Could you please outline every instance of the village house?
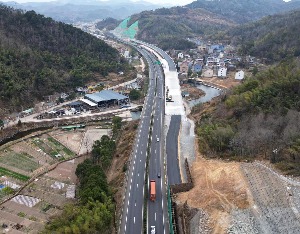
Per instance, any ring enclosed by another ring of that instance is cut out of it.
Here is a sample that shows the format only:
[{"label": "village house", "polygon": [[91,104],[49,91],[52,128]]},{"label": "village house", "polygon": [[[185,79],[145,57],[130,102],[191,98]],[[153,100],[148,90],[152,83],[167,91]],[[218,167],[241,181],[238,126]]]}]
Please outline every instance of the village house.
[{"label": "village house", "polygon": [[202,66],[199,62],[195,62],[192,69],[194,73],[195,72],[196,73],[201,72],[202,68]]},{"label": "village house", "polygon": [[181,63],[180,66],[180,72],[183,73],[187,73],[189,68],[188,62],[186,61],[185,61]]},{"label": "village house", "polygon": [[241,70],[239,71],[235,74],[235,79],[238,80],[243,80],[244,78],[244,71]]},{"label": "village house", "polygon": [[177,56],[178,58],[179,59],[183,59],[184,57],[183,53],[181,51],[180,54],[179,52]]},{"label": "village house", "polygon": [[221,78],[226,78],[227,74],[227,68],[223,67],[219,69],[218,72],[218,77]]},{"label": "village house", "polygon": [[202,52],[206,52],[207,51],[207,47],[205,45],[201,45],[197,47],[198,51]]},{"label": "village house", "polygon": [[213,70],[212,69],[208,69],[204,71],[202,75],[202,77],[207,78],[212,78],[213,76]]},{"label": "village house", "polygon": [[130,58],[130,52],[127,50],[124,51],[124,56],[126,59]]}]

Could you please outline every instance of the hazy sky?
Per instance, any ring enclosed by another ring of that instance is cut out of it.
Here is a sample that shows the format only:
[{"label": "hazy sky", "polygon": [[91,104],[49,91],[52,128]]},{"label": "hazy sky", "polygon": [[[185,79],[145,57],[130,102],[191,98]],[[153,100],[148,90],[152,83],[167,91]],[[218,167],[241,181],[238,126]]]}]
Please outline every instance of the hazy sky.
[{"label": "hazy sky", "polygon": [[[143,0],[145,1],[158,4],[163,4],[163,5],[167,4],[176,5],[185,5],[189,3],[193,2],[193,0]],[[30,2],[49,2],[52,0],[0,0],[1,3],[1,1],[3,2],[14,1],[19,3]],[[113,2],[115,0],[108,0]],[[140,1],[138,0],[132,0],[135,1]]]}]

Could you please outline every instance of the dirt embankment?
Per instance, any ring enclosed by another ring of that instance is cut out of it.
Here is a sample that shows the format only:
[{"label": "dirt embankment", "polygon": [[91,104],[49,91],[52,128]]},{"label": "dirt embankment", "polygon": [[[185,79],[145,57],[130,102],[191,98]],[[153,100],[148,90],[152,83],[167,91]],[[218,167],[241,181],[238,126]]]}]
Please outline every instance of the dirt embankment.
[{"label": "dirt embankment", "polygon": [[235,209],[246,209],[251,203],[251,195],[247,188],[247,185],[241,170],[239,163],[231,162],[226,163],[218,160],[208,160],[204,159],[199,155],[197,159],[192,165],[192,176],[194,181],[195,187],[187,192],[178,194],[176,200],[182,204],[187,201],[188,206],[202,210],[209,214],[209,227],[212,232],[218,234],[225,233],[230,223],[230,213]]},{"label": "dirt embankment", "polygon": [[124,188],[124,182],[125,174],[127,170],[127,163],[131,154],[134,142],[139,121],[137,120],[126,123],[123,127],[120,133],[119,139],[117,141],[116,151],[112,163],[111,167],[107,174],[107,178],[108,182],[114,189],[114,197],[116,204],[117,217],[116,218],[117,222],[122,207],[123,197],[125,191]]}]

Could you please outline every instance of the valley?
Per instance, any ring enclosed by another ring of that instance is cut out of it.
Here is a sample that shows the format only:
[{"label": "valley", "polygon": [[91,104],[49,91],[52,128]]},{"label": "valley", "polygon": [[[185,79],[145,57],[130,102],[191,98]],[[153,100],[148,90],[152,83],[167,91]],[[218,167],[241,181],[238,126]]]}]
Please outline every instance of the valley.
[{"label": "valley", "polygon": [[[7,3],[27,10],[19,11],[1,4],[0,9],[0,211],[0,228],[3,233],[119,233],[123,234],[156,233],[217,234],[300,233],[300,190],[300,125],[300,61],[298,57],[300,46],[297,39],[300,1],[262,0],[195,1],[183,6],[161,8],[157,5],[144,2],[126,3],[109,1],[102,4],[91,1],[62,2],[21,4]],[[34,12],[38,10],[74,26],[58,22]]]}]

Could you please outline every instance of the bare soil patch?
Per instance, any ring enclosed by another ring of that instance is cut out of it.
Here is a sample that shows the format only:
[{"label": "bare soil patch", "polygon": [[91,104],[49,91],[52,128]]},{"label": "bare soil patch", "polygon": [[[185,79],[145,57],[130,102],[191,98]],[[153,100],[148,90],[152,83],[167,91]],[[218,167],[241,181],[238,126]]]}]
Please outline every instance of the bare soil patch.
[{"label": "bare soil patch", "polygon": [[188,192],[178,194],[177,200],[181,203],[187,202],[190,207],[202,209],[209,213],[210,217],[210,223],[215,233],[224,233],[230,222],[229,215],[233,209],[246,209],[251,203],[251,196],[247,188],[247,184],[245,180],[239,164],[234,162],[227,163],[216,160],[206,160],[202,158],[199,158],[193,163],[191,171],[195,186],[193,189]]},{"label": "bare soil patch", "polygon": [[189,94],[189,96],[185,98],[188,99],[196,99],[200,98],[200,97],[205,95],[205,92],[203,90],[199,89],[196,87],[194,87],[188,84],[184,84],[182,85],[181,86],[181,91],[187,91]]}]

